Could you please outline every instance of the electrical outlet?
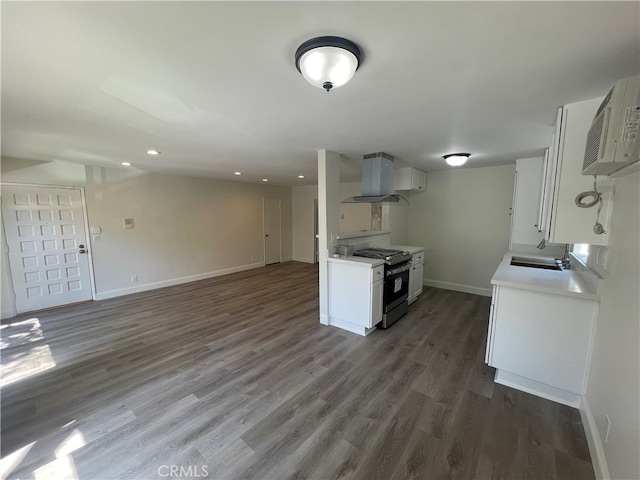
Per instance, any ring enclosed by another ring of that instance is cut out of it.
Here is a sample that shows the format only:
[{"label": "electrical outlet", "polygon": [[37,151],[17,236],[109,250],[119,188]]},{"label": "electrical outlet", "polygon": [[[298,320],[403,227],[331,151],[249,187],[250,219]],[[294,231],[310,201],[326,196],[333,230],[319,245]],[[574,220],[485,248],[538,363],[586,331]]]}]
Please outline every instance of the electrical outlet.
[{"label": "electrical outlet", "polygon": [[610,419],[608,415],[605,415],[606,425],[606,429],[604,437],[604,443],[607,443],[608,441],[611,430],[611,423]]},{"label": "electrical outlet", "polygon": [[132,283],[137,283],[138,281],[138,276],[136,275],[132,275],[131,279]]}]

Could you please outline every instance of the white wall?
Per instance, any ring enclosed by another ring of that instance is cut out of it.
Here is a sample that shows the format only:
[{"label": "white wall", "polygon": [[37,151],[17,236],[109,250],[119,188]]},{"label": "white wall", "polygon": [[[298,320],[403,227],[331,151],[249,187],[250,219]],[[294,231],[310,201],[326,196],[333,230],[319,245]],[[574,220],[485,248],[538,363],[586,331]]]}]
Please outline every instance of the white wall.
[{"label": "white wall", "polygon": [[293,260],[309,263],[314,263],[315,254],[314,249],[315,232],[314,225],[314,202],[318,197],[318,188],[316,184],[312,186],[298,187],[292,188],[292,250]]},{"label": "white wall", "polygon": [[[392,245],[409,245],[408,240],[409,213],[410,205],[402,203],[403,204],[389,204],[383,205],[382,210],[383,215],[382,220],[382,230],[390,231],[390,241]],[[411,202],[411,192],[402,192],[402,195]]]},{"label": "white wall", "polygon": [[[371,230],[372,226],[371,217],[371,203],[340,203],[340,233],[351,233],[366,230]],[[349,183],[340,183],[340,195],[339,202],[349,197],[362,195],[362,186],[361,182],[353,182]]]},{"label": "white wall", "polygon": [[[291,259],[291,188],[172,175],[145,173],[136,169],[89,167],[79,166],[85,174],[85,183],[78,174],[78,166],[62,162],[52,169],[50,164],[2,159],[2,180],[23,183],[78,185],[85,187],[89,225],[102,227],[101,241],[91,245],[98,299],[258,266],[263,263],[263,196],[273,197],[282,199],[282,256],[284,261]],[[134,230],[124,230],[123,217],[134,217],[135,226]],[[138,275],[138,284],[132,283],[131,276]],[[71,172],[65,179],[64,172]]]},{"label": "white wall", "polygon": [[485,295],[491,295],[490,280],[503,256],[508,249],[510,222],[509,210],[512,202],[515,169],[513,165],[481,168],[449,169],[429,172],[429,183],[425,193],[412,196],[409,211],[408,245],[425,246],[425,263],[424,278],[427,285]]},{"label": "white wall", "polygon": [[[601,298],[585,405],[591,412],[597,428],[596,434],[600,438],[611,479],[640,479],[640,265],[640,250],[639,205],[640,175],[636,173],[618,179],[610,230],[609,253],[609,276],[603,280]],[[606,428],[605,415],[609,415],[612,425],[608,441],[604,443]]]}]

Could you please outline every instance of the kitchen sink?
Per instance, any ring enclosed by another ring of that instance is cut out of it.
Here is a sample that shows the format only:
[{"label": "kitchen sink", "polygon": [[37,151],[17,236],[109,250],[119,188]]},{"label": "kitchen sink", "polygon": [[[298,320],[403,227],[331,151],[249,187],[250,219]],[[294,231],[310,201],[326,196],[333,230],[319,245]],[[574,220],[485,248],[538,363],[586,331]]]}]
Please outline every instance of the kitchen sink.
[{"label": "kitchen sink", "polygon": [[562,270],[561,260],[544,258],[539,258],[523,257],[513,256],[509,265],[552,270]]}]

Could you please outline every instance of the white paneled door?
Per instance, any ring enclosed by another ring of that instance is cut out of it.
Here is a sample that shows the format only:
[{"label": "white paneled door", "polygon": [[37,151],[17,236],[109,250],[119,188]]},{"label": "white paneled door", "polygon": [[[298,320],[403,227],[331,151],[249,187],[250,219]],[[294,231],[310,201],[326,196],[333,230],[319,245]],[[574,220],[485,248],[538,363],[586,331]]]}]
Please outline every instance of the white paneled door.
[{"label": "white paneled door", "polygon": [[20,313],[74,303],[92,299],[87,237],[85,229],[81,191],[76,189],[37,187],[2,186],[2,213],[9,254],[9,259],[17,312]]},{"label": "white paneled door", "polygon": [[279,198],[272,198],[264,197],[264,228],[265,242],[264,246],[265,254],[265,265],[267,265],[281,262],[281,202]]}]

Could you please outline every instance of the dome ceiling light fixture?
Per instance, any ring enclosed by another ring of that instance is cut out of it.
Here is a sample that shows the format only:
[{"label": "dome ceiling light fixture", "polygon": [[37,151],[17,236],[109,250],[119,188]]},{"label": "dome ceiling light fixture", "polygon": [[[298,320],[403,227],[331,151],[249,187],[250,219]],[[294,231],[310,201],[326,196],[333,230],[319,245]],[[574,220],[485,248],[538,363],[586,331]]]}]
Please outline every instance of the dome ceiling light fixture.
[{"label": "dome ceiling light fixture", "polygon": [[361,64],[363,56],[359,47],[353,42],[345,38],[333,36],[320,36],[306,41],[299,46],[295,55],[295,66],[309,83],[319,88],[323,88],[328,92],[333,88],[339,87],[347,83],[352,77]]},{"label": "dome ceiling light fixture", "polygon": [[471,154],[467,153],[454,153],[452,154],[448,154],[443,156],[447,164],[451,166],[460,166],[466,163]]}]

